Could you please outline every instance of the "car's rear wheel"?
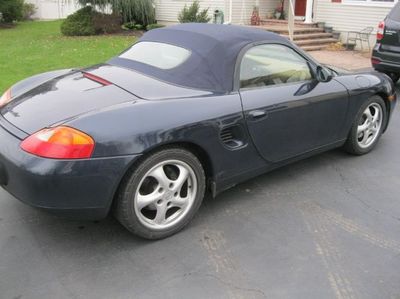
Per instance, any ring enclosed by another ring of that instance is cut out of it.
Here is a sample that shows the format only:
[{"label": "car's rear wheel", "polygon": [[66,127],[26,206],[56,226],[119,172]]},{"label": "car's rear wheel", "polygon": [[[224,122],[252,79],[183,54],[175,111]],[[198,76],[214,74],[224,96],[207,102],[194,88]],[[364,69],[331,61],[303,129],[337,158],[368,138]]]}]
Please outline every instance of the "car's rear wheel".
[{"label": "car's rear wheel", "polygon": [[203,168],[197,157],[190,152],[180,148],[167,148],[149,155],[142,162],[129,172],[122,183],[115,207],[115,214],[118,220],[129,230],[135,234],[147,239],[161,239],[169,236],[181,230],[193,217],[201,205],[205,191],[205,176]]},{"label": "car's rear wheel", "polygon": [[387,115],[385,103],[380,96],[372,96],[361,108],[357,115],[345,145],[345,149],[351,154],[360,155],[370,152],[374,147],[382,134]]}]

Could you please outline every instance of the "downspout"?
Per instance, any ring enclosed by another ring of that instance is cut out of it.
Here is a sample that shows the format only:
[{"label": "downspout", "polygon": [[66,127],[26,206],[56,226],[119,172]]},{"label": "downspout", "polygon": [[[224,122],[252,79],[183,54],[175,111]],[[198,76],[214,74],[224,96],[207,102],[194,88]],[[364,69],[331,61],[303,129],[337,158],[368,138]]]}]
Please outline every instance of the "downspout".
[{"label": "downspout", "polygon": [[308,24],[312,24],[313,22],[313,16],[314,0],[307,0],[306,7],[306,14],[304,23]]},{"label": "downspout", "polygon": [[233,4],[233,0],[230,0],[229,3],[229,17],[228,21],[224,22],[224,24],[231,24],[232,22],[232,18]]}]

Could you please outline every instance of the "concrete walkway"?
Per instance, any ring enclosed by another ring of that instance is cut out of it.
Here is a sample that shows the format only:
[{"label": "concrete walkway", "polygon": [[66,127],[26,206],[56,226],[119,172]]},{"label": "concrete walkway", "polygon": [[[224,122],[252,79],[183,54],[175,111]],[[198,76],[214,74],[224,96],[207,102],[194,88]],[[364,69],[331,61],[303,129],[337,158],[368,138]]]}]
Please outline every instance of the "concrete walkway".
[{"label": "concrete walkway", "polygon": [[370,53],[355,51],[331,51],[325,50],[323,51],[312,51],[308,53],[321,63],[330,65],[334,66],[351,71],[353,71],[367,68],[371,68]]}]

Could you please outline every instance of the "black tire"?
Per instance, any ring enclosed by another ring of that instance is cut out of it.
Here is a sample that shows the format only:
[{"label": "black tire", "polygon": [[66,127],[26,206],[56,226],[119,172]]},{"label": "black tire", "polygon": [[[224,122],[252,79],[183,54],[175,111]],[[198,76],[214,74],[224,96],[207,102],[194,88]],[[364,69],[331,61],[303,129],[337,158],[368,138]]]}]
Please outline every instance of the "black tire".
[{"label": "black tire", "polygon": [[[201,163],[195,155],[185,149],[177,147],[169,147],[150,154],[142,159],[142,161],[128,172],[122,182],[116,200],[114,207],[114,214],[120,223],[131,232],[140,237],[153,240],[166,238],[182,230],[190,221],[194,216],[200,207],[204,197],[206,186],[206,180],[204,171]],[[189,165],[195,175],[197,183],[197,191],[190,209],[188,209],[186,215],[177,223],[173,226],[166,229],[153,229],[143,224],[143,218],[139,218],[134,208],[136,192],[139,192],[139,185],[150,170],[158,164],[170,160],[178,160]]]},{"label": "black tire", "polygon": [[394,83],[397,83],[399,81],[400,77],[400,73],[390,72],[385,73],[391,78]]},{"label": "black tire", "polygon": [[[361,107],[359,111],[356,116],[346,142],[343,148],[349,153],[355,155],[363,155],[368,153],[375,147],[381,136],[384,128],[387,121],[387,112],[385,103],[380,96],[375,95],[368,99]],[[364,112],[370,104],[374,103],[380,105],[382,109],[382,123],[378,132],[378,134],[374,142],[367,147],[364,148],[359,145],[358,138],[357,130]]]}]

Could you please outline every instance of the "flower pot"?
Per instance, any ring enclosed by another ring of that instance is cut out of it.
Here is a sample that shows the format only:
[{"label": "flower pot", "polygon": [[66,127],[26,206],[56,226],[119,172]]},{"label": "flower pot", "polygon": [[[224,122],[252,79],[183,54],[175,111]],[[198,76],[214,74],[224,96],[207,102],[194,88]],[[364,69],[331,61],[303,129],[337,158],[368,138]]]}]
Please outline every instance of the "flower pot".
[{"label": "flower pot", "polygon": [[333,27],[331,27],[327,26],[329,27],[324,27],[324,31],[327,33],[332,33],[333,31]]},{"label": "flower pot", "polygon": [[341,32],[335,31],[333,31],[332,34],[333,38],[338,40],[340,37]]},{"label": "flower pot", "polygon": [[325,26],[325,22],[318,22],[317,25],[318,28],[324,28]]},{"label": "flower pot", "polygon": [[275,18],[278,19],[280,19],[281,15],[281,13],[277,12],[275,14]]},{"label": "flower pot", "polygon": [[344,47],[347,49],[345,50],[353,51],[355,48],[356,44],[344,44]]}]

